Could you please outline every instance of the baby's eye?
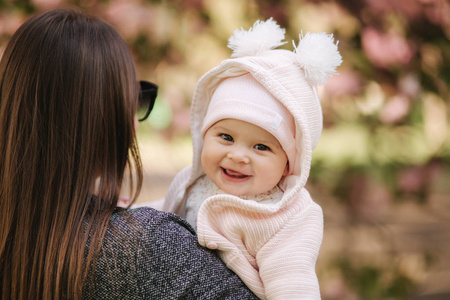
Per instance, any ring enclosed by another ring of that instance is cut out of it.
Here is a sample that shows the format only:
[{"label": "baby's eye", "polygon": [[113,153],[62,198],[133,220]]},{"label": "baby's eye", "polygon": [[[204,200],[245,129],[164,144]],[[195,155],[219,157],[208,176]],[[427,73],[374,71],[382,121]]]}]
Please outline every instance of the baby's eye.
[{"label": "baby's eye", "polygon": [[233,142],[233,137],[227,134],[220,134],[221,138],[227,141]]},{"label": "baby's eye", "polygon": [[264,151],[270,150],[271,149],[267,146],[263,144],[258,144],[253,147],[257,150]]}]

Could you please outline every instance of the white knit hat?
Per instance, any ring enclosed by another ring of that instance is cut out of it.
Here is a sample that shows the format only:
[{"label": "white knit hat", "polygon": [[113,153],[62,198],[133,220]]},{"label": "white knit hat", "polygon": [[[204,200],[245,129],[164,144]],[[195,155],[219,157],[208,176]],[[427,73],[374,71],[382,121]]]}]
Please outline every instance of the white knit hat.
[{"label": "white knit hat", "polygon": [[[274,49],[283,44],[285,30],[279,27],[274,20],[270,19],[264,22],[258,21],[247,31],[241,29],[235,31],[229,42],[229,46],[233,51],[232,58],[224,60],[221,64],[207,72],[198,82],[194,96],[191,111],[191,132],[194,146],[194,164],[200,161],[200,154],[195,149],[202,149],[203,137],[206,130],[220,119],[233,118],[253,123],[268,131],[278,139],[288,157],[290,174],[302,174],[302,183],[306,182],[309,172],[312,150],[317,145],[322,129],[322,112],[316,86],[324,84],[333,74],[342,61],[332,35],[321,33],[311,33],[301,34],[299,44],[294,46],[294,51]],[[201,170],[194,166],[194,173],[200,174]],[[272,125],[279,122],[279,126],[275,130]]]}]

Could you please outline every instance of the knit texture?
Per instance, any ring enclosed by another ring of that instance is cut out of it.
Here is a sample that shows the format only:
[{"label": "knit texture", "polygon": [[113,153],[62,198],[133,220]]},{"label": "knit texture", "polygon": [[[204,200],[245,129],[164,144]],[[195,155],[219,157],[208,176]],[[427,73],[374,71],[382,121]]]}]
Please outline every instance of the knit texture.
[{"label": "knit texture", "polygon": [[[197,218],[199,210],[204,201],[208,198],[214,195],[227,194],[221,190],[205,175],[197,179],[197,180],[191,187],[187,193],[186,204],[186,213],[185,218],[192,227],[196,230],[197,228]],[[276,185],[275,187],[268,191],[267,192],[255,195],[249,195],[241,196],[239,197],[248,201],[254,201],[258,203],[265,204],[274,204],[281,200],[283,195],[283,191]]]},{"label": "knit texture", "polygon": [[[254,201],[247,201],[231,195],[218,195],[207,198],[200,207],[197,219],[198,235],[200,244],[208,248],[217,250],[220,256],[230,269],[237,273],[250,289],[261,299],[320,299],[320,292],[318,280],[315,271],[315,266],[323,236],[323,214],[321,208],[311,198],[306,189],[302,189],[288,204],[275,212],[270,212],[278,205],[259,204]],[[185,215],[186,209],[184,193],[189,183],[192,167],[188,167],[178,173],[171,185],[166,196],[166,203],[170,202],[174,210],[181,215]]]},{"label": "knit texture", "polygon": [[198,245],[196,234],[187,222],[176,215],[160,212],[150,208],[139,208],[132,210],[117,210],[111,217],[111,227],[107,230],[101,253],[96,266],[96,271],[92,280],[92,273],[85,287],[84,294],[85,299],[227,299],[257,299],[235,274],[225,267],[221,260],[212,252]]}]

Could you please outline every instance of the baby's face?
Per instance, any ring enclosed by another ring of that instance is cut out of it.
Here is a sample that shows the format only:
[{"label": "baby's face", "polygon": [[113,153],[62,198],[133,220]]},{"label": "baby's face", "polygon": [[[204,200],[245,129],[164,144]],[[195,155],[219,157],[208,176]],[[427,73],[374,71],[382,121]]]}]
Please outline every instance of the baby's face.
[{"label": "baby's face", "polygon": [[201,163],[208,177],[222,190],[227,193],[238,196],[254,195],[263,193],[268,191],[277,185],[281,178],[287,174],[287,157],[279,142],[272,134],[257,126],[246,122],[233,119],[225,119],[216,123],[207,130],[205,134],[203,147],[201,157]]}]

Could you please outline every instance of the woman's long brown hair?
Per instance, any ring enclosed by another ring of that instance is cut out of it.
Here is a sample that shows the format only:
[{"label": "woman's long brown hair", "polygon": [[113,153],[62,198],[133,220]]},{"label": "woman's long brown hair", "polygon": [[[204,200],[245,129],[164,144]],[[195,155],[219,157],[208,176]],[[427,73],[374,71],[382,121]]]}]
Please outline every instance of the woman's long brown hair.
[{"label": "woman's long brown hair", "polygon": [[[31,18],[21,26],[9,41],[0,63],[0,213],[0,287],[2,299],[42,299],[81,298],[88,272],[92,270],[111,216],[117,203],[125,168],[131,166],[137,173],[135,197],[139,192],[142,181],[141,163],[135,139],[134,118],[138,96],[138,88],[133,60],[124,42],[111,26],[100,20],[72,10],[54,10]],[[94,188],[97,177],[100,183]]]}]

